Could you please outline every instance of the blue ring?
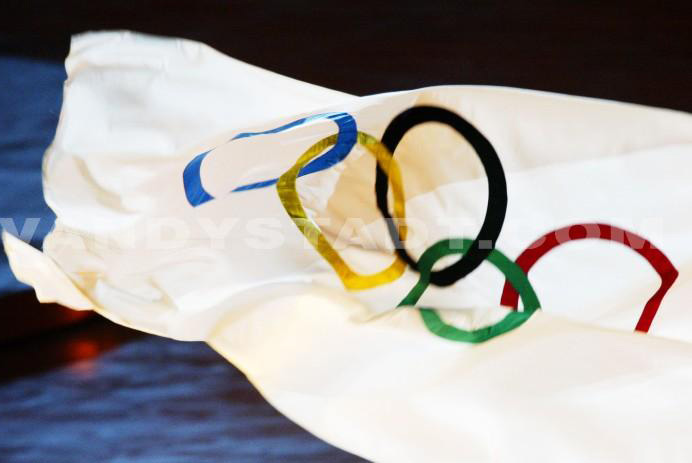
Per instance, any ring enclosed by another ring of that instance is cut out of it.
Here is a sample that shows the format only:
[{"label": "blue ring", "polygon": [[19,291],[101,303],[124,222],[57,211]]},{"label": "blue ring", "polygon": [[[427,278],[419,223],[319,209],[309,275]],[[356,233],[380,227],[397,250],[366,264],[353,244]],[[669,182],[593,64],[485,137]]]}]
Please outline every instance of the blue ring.
[{"label": "blue ring", "polygon": [[[325,119],[333,120],[338,126],[338,135],[336,143],[332,148],[303,167],[297,176],[301,176],[327,169],[345,159],[357,141],[357,128],[355,120],[350,114],[342,112],[340,113],[327,113],[315,115],[300,119],[279,127],[261,132],[247,132],[241,133],[232,138],[231,141],[242,138],[278,133],[288,130],[314,120]],[[188,202],[194,207],[198,206],[215,198],[205,190],[202,184],[200,172],[202,162],[212,149],[198,155],[188,163],[183,172],[183,185]],[[262,188],[274,185],[279,179],[275,178],[236,187],[232,192],[236,192]]]}]

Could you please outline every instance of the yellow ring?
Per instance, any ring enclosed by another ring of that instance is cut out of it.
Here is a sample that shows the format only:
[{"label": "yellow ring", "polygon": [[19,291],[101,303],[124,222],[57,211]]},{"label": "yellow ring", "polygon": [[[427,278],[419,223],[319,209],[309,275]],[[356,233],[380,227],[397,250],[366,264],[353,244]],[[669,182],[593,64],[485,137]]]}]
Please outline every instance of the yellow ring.
[{"label": "yellow ring", "polygon": [[[335,144],[339,134],[335,134],[319,141],[312,146],[299,158],[295,164],[278,179],[277,190],[281,202],[287,212],[301,232],[317,251],[333,268],[346,288],[350,290],[363,290],[368,289],[391,282],[399,278],[405,271],[406,263],[397,256],[391,265],[379,272],[367,275],[358,274],[352,270],[335,249],[331,246],[317,225],[309,219],[303,207],[296,189],[296,178],[303,167],[327,148]],[[363,146],[375,157],[380,168],[384,170],[392,187],[395,217],[405,218],[405,201],[400,172],[397,163],[382,143],[373,136],[358,131],[357,138],[358,143]],[[406,239],[407,229],[405,224],[399,222],[398,227],[402,241]]]}]

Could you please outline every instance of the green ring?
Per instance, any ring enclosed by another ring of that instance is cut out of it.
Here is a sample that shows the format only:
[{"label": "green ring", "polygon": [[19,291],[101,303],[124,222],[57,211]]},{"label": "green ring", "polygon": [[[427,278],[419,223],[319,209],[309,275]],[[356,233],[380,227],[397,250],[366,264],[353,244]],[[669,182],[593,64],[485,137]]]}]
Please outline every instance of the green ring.
[{"label": "green ring", "polygon": [[[524,308],[523,312],[511,311],[501,320],[489,326],[473,330],[463,330],[445,322],[440,316],[437,311],[431,308],[418,308],[419,312],[427,329],[434,334],[446,339],[461,342],[480,343],[519,327],[540,307],[540,302],[525,273],[518,265],[494,248],[486,259],[499,269],[519,294]],[[433,265],[441,258],[450,255],[466,253],[474,241],[466,238],[454,238],[440,241],[429,247],[421,256],[418,261],[420,279],[398,306],[413,306],[420,298],[429,284]]]}]

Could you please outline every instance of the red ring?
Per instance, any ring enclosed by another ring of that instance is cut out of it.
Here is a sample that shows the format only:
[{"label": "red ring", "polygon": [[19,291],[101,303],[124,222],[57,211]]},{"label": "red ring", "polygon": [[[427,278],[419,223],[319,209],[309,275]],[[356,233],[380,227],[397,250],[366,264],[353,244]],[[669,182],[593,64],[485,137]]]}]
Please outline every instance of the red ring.
[{"label": "red ring", "polygon": [[[622,243],[646,259],[662,279],[661,285],[654,295],[648,300],[636,325],[635,331],[648,332],[663,298],[675,281],[679,273],[667,257],[649,241],[634,233],[611,225],[595,223],[585,223],[572,225],[547,233],[533,243],[516,258],[516,262],[526,274],[540,258],[551,250],[566,242],[590,238],[595,238]],[[501,304],[517,310],[519,295],[510,283],[506,280],[501,299]],[[589,228],[598,227],[598,236],[589,236]]]}]

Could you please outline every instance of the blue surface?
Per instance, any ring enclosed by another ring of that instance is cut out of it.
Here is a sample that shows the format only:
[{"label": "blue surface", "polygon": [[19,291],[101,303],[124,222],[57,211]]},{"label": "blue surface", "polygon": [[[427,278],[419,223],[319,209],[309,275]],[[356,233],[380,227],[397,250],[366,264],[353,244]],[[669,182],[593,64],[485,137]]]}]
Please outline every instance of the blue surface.
[{"label": "blue surface", "polygon": [[124,344],[109,352],[47,372],[0,383],[0,460],[4,463],[68,463],[91,462],[128,463],[246,463],[269,462],[331,463],[361,462],[359,458],[335,448],[311,435],[282,416],[264,400],[244,376],[203,343],[180,342],[152,336],[147,336]]},{"label": "blue surface", "polygon": [[[0,225],[38,248],[53,224],[54,216],[43,200],[41,181],[41,165],[43,153],[51,142],[56,128],[62,99],[62,85],[66,75],[62,63],[44,62],[20,58],[0,56],[0,183],[3,193],[0,197]],[[26,285],[19,283],[10,272],[5,254],[0,250],[0,296],[28,289]],[[35,232],[31,233],[35,224]]]}]

